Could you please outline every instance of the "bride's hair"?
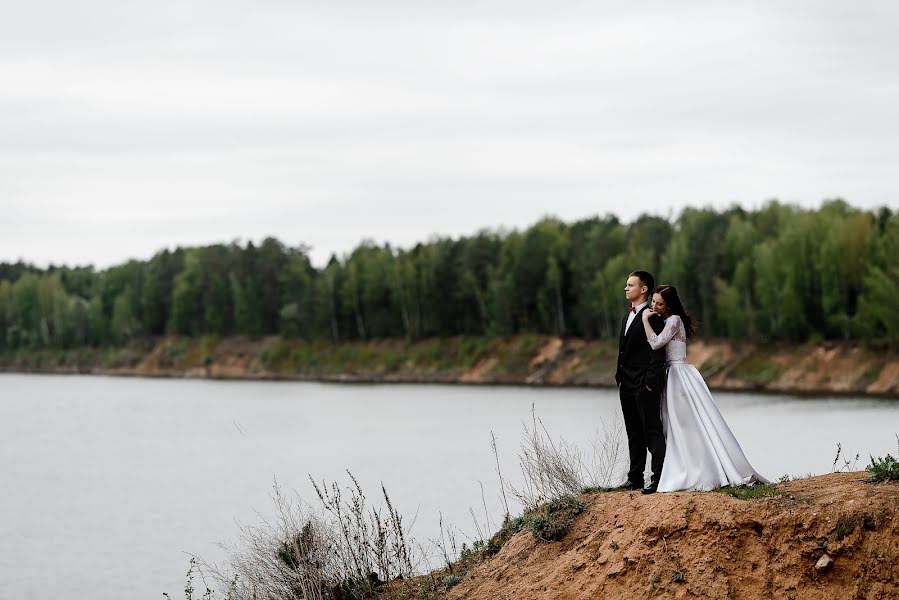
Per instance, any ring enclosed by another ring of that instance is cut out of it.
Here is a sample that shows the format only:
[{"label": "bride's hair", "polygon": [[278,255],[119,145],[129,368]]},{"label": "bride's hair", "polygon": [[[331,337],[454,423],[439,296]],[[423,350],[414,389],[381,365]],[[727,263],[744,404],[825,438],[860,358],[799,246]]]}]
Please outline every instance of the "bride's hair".
[{"label": "bride's hair", "polygon": [[655,288],[653,293],[657,293],[661,295],[668,307],[671,313],[680,317],[683,323],[686,336],[689,339],[695,335],[697,330],[697,324],[694,318],[685,309],[678,295],[677,290],[674,286],[668,285],[660,285]]}]

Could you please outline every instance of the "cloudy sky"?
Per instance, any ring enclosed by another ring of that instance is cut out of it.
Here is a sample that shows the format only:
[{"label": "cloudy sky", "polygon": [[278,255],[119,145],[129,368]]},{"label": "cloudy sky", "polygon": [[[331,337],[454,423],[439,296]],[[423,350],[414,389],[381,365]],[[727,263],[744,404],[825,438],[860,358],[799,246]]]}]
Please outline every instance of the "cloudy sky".
[{"label": "cloudy sky", "polygon": [[549,213],[567,220],[609,212],[629,221],[644,211],[673,217],[686,205],[758,207],[771,196],[810,207],[837,195],[861,207],[899,206],[899,2],[672,3],[401,0],[253,1],[0,0],[0,259],[106,266],[168,247],[274,236],[291,245],[309,244],[316,265],[367,238],[404,247],[436,235],[462,235],[487,227],[522,227]]}]

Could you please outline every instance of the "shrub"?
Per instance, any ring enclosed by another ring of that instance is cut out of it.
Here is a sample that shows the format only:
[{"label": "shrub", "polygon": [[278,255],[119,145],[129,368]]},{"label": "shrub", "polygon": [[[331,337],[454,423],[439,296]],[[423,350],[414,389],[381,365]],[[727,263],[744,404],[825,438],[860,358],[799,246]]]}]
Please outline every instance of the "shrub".
[{"label": "shrub", "polygon": [[[273,496],[277,517],[254,526],[241,526],[238,544],[224,546],[230,555],[228,568],[221,568],[204,563],[200,572],[198,563],[192,562],[193,570],[228,593],[225,600],[233,598],[268,598],[274,600],[354,600],[372,596],[386,582],[395,578],[406,579],[412,576],[414,569],[412,551],[414,540],[410,539],[400,514],[395,510],[385,489],[381,487],[383,506],[369,506],[357,480],[348,472],[352,484],[344,489],[337,482],[314,484],[321,504],[320,512],[314,513],[307,504],[283,496],[276,483]],[[204,599],[213,600],[215,593],[208,589]]]},{"label": "shrub", "polygon": [[599,490],[611,488],[618,477],[624,451],[622,422],[618,420],[607,423],[601,419],[591,451],[585,452],[562,438],[554,440],[547,430],[542,420],[536,416],[534,406],[532,405],[532,425],[524,424],[524,435],[520,447],[519,460],[524,482],[520,490],[505,480],[503,485],[526,509],[535,510],[545,499],[572,496],[588,490]]},{"label": "shrub", "polygon": [[[899,480],[899,460],[888,454],[884,457],[870,457],[871,461],[867,469],[872,481],[877,482],[895,481]],[[899,435],[897,435],[897,446],[899,446]]]},{"label": "shrub", "polygon": [[874,457],[871,457],[871,464],[866,468],[874,482],[879,482],[892,481],[899,480],[899,460],[888,454],[884,457],[875,459]]},{"label": "shrub", "polygon": [[492,556],[498,553],[506,542],[526,525],[526,519],[523,515],[513,519],[506,515],[501,529],[488,540],[484,553],[488,557]]},{"label": "shrub", "polygon": [[531,531],[536,539],[547,542],[561,539],[565,535],[577,516],[584,510],[585,505],[572,496],[566,495],[552,501],[539,508],[531,517]]}]

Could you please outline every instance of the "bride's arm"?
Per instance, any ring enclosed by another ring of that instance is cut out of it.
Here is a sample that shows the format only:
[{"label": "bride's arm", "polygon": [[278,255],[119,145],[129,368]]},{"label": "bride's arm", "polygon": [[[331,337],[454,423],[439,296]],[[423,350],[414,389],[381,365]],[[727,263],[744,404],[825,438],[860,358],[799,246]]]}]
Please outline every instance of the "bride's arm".
[{"label": "bride's arm", "polygon": [[[651,350],[649,365],[644,378],[644,385],[648,391],[652,391],[664,383],[665,371],[665,357],[666,353],[664,348],[660,348]],[[664,330],[664,321],[658,314],[653,314],[646,321],[655,333],[660,335]]]},{"label": "bride's arm", "polygon": [[643,322],[648,342],[654,351],[666,345],[673,337],[676,331],[678,321],[678,317],[674,315],[665,320],[664,329],[657,335],[649,322],[651,316],[646,312],[644,312]]}]

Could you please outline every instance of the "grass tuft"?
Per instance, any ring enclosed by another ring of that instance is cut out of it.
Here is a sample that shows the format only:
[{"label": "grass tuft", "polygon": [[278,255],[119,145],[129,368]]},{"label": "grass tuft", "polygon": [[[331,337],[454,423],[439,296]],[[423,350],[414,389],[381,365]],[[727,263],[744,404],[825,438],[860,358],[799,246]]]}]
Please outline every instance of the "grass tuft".
[{"label": "grass tuft", "polygon": [[582,494],[595,494],[608,492],[613,491],[614,488],[603,487],[590,485],[583,488],[581,491]]},{"label": "grass tuft", "polygon": [[577,516],[585,509],[584,503],[571,496],[563,496],[539,507],[531,517],[531,532],[537,540],[547,542],[559,540],[565,535]]},{"label": "grass tuft", "polygon": [[[880,482],[895,481],[899,480],[899,460],[888,454],[884,457],[870,457],[871,462],[866,469],[869,473],[870,477],[873,482]],[[899,446],[899,435],[897,435],[897,446]]]},{"label": "grass tuft", "polygon": [[757,499],[781,496],[785,495],[785,491],[778,489],[774,484],[754,484],[756,485],[738,486],[727,486],[715,489],[715,491],[743,500]]}]

